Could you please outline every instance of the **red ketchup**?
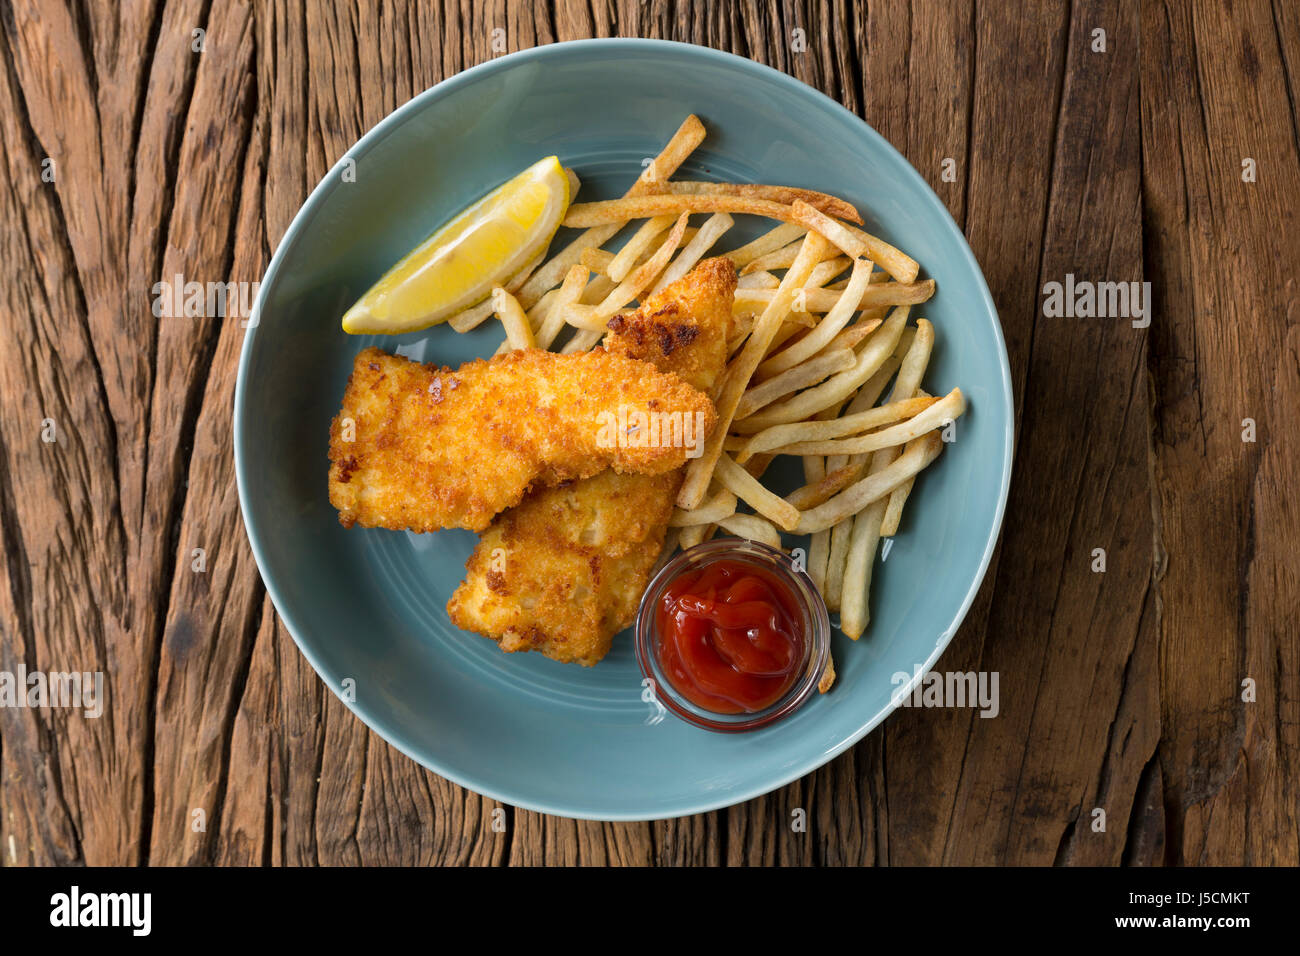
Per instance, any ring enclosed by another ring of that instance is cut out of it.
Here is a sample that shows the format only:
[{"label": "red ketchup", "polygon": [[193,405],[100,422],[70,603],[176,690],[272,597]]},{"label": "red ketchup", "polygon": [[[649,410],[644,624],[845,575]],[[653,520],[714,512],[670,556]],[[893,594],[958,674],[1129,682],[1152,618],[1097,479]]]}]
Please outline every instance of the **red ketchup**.
[{"label": "red ketchup", "polygon": [[754,713],[765,709],[785,696],[805,666],[807,638],[800,623],[799,603],[790,585],[770,570],[743,561],[723,559],[679,575],[666,589],[655,612],[660,665],[676,691],[699,707],[720,714]]}]

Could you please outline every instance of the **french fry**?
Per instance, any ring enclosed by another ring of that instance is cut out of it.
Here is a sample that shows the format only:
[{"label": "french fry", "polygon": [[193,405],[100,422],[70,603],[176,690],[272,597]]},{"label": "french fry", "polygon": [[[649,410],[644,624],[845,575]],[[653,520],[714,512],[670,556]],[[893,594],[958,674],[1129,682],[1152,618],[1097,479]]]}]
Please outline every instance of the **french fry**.
[{"label": "french fry", "polygon": [[448,324],[458,333],[464,333],[475,329],[494,314],[494,308],[490,294],[486,299],[457,313],[448,320]]},{"label": "french fry", "polygon": [[819,289],[844,272],[852,264],[853,260],[846,256],[838,256],[823,261],[816,266],[805,285],[805,291],[811,291],[815,289]]},{"label": "french fry", "polygon": [[761,478],[776,456],[772,455],[756,455],[742,467],[755,478]]},{"label": "french fry", "polygon": [[737,407],[736,416],[742,419],[777,400],[795,392],[823,381],[830,376],[852,369],[856,363],[856,354],[850,347],[814,357],[762,382],[746,391]]},{"label": "french fry", "polygon": [[581,329],[602,333],[611,317],[639,296],[664,268],[680,242],[686,227],[688,216],[682,213],[667,238],[653,255],[629,275],[596,306],[570,306],[564,313],[565,321]]},{"label": "french fry", "polygon": [[856,310],[858,301],[868,285],[873,266],[870,260],[860,259],[855,261],[848,286],[818,325],[808,336],[763,362],[757,371],[760,376],[775,375],[801,363],[827,345],[845,326]]},{"label": "french fry", "polygon": [[803,456],[802,460],[805,482],[810,485],[821,481],[825,476],[825,459],[821,456]]},{"label": "french fry", "polygon": [[828,345],[817,353],[819,355],[842,348],[854,349],[882,324],[882,319],[878,318],[860,320],[837,334]]},{"label": "french fry", "polygon": [[901,366],[902,358],[910,348],[915,334],[915,327],[904,327],[894,351],[880,368],[855,394],[845,409],[845,414],[854,414],[872,409],[880,398],[889,382]]},{"label": "french fry", "polygon": [[720,484],[752,507],[761,515],[787,531],[793,530],[800,518],[800,511],[763,486],[757,478],[724,453],[718,459],[715,476]]},{"label": "french fry", "polygon": [[739,277],[737,285],[737,289],[774,289],[779,286],[780,280],[770,272],[760,271]]},{"label": "french fry", "polygon": [[886,321],[869,337],[859,353],[854,368],[839,374],[822,384],[762,410],[735,423],[736,431],[752,434],[774,425],[800,421],[810,417],[816,412],[830,405],[848,398],[884,364],[894,350],[906,322],[908,307],[904,305],[894,310]]},{"label": "french fry", "polygon": [[934,329],[930,322],[923,318],[918,319],[911,344],[903,356],[896,381],[891,393],[890,401],[912,398],[919,388],[930,358],[934,342]]},{"label": "french fry", "polygon": [[[934,342],[934,328],[926,319],[917,319],[917,330],[913,344],[904,357],[890,398],[906,398],[916,394],[928,364]],[[879,532],[882,537],[892,537],[898,532],[903,508],[914,484],[914,479],[910,479],[891,492]]]},{"label": "french fry", "polygon": [[863,464],[849,464],[825,473],[822,477],[808,483],[785,496],[787,503],[801,511],[808,510],[830,499],[860,478],[865,469]]},{"label": "french fry", "polygon": [[824,598],[829,611],[839,611],[841,606],[843,583],[843,577],[851,535],[853,518],[849,516],[846,520],[842,520],[829,529],[830,541],[826,578],[826,587]]},{"label": "french fry", "polygon": [[862,219],[853,205],[832,195],[803,188],[755,184],[702,182],[696,181],[676,181],[672,182],[660,182],[653,191],[659,193],[682,195],[728,195],[771,200],[788,205],[796,200],[802,200],[822,212],[840,219],[844,219],[861,225]]},{"label": "french fry", "polygon": [[704,126],[694,114],[689,114],[664,148],[643,170],[641,175],[630,189],[629,194],[635,196],[649,193],[661,183],[669,180],[685,160],[703,140],[706,132]]},{"label": "french fry", "polygon": [[740,537],[757,541],[779,550],[782,546],[779,533],[772,523],[759,516],[737,513],[717,523],[717,526]]},{"label": "french fry", "polygon": [[[816,484],[826,477],[825,459],[821,456],[803,456],[802,460],[805,482],[809,484]],[[812,416],[814,421],[826,421],[838,417],[841,408],[839,404],[834,404]],[[801,507],[798,503],[794,503],[796,507]]]},{"label": "french fry", "polygon": [[[869,309],[883,306],[912,305],[925,302],[932,298],[935,290],[934,280],[926,280],[908,283],[892,282],[869,284],[859,300],[853,304],[853,309]],[[842,293],[831,289],[816,288],[804,290],[805,307],[808,311],[825,313],[831,310],[842,299]],[[775,294],[771,289],[738,285],[735,297],[737,302],[745,307],[761,306],[771,301]]]},{"label": "french fry", "polygon": [[[870,504],[854,518],[849,550],[846,560],[841,606],[841,630],[854,641],[860,638],[869,621],[869,593],[875,554],[881,535],[882,524],[888,505],[888,497],[883,497]],[[917,378],[928,360],[929,348],[923,340],[920,349],[913,345],[904,357],[891,399],[901,393],[916,392],[912,380]],[[870,459],[869,474],[882,473],[896,461],[896,448],[884,448],[875,452]],[[914,482],[914,474],[901,484]],[[856,467],[866,464],[859,456]],[[918,340],[922,337],[918,322]],[[918,357],[923,350],[925,358]]]},{"label": "french fry", "polygon": [[587,285],[589,274],[588,267],[578,264],[570,268],[552,302],[550,310],[542,322],[537,335],[538,347],[549,348],[565,325],[564,316],[569,306],[579,301]]},{"label": "french fry", "polygon": [[[900,336],[899,342],[892,354],[870,379],[860,387],[845,409],[844,414],[849,415],[870,410],[880,397],[889,381],[893,377],[900,365],[902,357],[910,346],[914,332],[912,328],[905,328]],[[837,455],[827,457],[827,470],[832,471],[850,463],[851,456]],[[864,461],[863,456],[858,456],[858,461]]]},{"label": "french fry", "polygon": [[559,283],[572,265],[578,263],[584,250],[601,246],[620,230],[624,223],[615,223],[584,231],[534,273],[515,295],[525,308],[530,308],[547,292]]},{"label": "french fry", "polygon": [[682,550],[687,550],[703,542],[711,529],[717,526],[710,523],[693,525],[680,529],[679,543]]},{"label": "french fry", "polygon": [[[525,312],[530,327],[534,332],[535,336],[539,333],[553,303],[558,290],[550,290],[531,308]],[[493,355],[499,355],[512,350],[512,346],[508,338],[500,343]]]},{"label": "french fry", "polygon": [[756,317],[754,313],[746,311],[739,313],[733,313],[731,328],[728,333],[728,341],[727,346],[728,356],[732,355],[746,339],[753,327]]},{"label": "french fry", "polygon": [[744,276],[759,271],[788,268],[793,262],[798,253],[801,243],[798,239],[782,247],[753,259],[740,270],[740,276]]},{"label": "french fry", "polygon": [[714,523],[735,513],[738,501],[737,496],[730,490],[723,488],[698,508],[690,511],[676,509],[669,520],[669,527],[688,527],[694,525]]},{"label": "french fry", "polygon": [[648,294],[654,295],[670,284],[685,276],[712,247],[734,224],[734,219],[726,213],[720,213],[712,216],[703,223],[699,230],[664,271]]},{"label": "french fry", "polygon": [[747,244],[725,255],[740,269],[756,258],[780,248],[785,245],[802,238],[806,231],[803,227],[790,224],[782,224]]},{"label": "french fry", "polygon": [[840,626],[842,631],[853,640],[858,640],[864,632],[869,619],[869,589],[875,555],[880,538],[881,521],[887,502],[884,498],[870,504],[851,521],[852,528],[842,581],[840,608]]},{"label": "french fry", "polygon": [[[564,310],[555,308],[560,289],[551,289],[528,312],[530,323],[537,331],[537,337],[541,347],[549,349],[565,326],[564,317]],[[598,275],[579,289],[576,301],[589,303],[600,302],[614,287],[614,283],[605,276]],[[578,265],[584,283],[590,271]],[[496,351],[496,355],[509,350],[507,341]],[[580,350],[592,347],[588,345]]]},{"label": "french fry", "polygon": [[[562,224],[571,228],[587,228],[668,214],[721,213],[757,215],[789,223],[794,223],[792,206],[768,200],[726,195],[644,195],[628,198],[570,205]],[[806,207],[816,213],[811,206]]]},{"label": "french fry", "polygon": [[572,354],[590,350],[599,342],[603,332],[586,329],[578,329],[561,350],[561,354]]},{"label": "french fry", "polygon": [[517,350],[537,347],[532,328],[524,311],[515,297],[503,288],[497,287],[492,290],[491,297],[496,306],[496,314],[504,327],[510,347]]},{"label": "french fry", "polygon": [[751,332],[741,352],[723,381],[723,387],[715,403],[718,415],[718,424],[707,440],[701,456],[689,463],[677,500],[677,506],[688,509],[697,507],[704,495],[722,450],[722,444],[734,418],[736,409],[752,375],[766,354],[773,338],[788,314],[794,292],[801,287],[814,267],[828,251],[829,245],[825,239],[815,234],[808,234],[799,257],[787,272],[776,297],[767,307]]},{"label": "french fry", "polygon": [[899,529],[903,509],[915,483],[915,478],[910,478],[891,492],[881,525],[880,531],[881,537],[892,537],[896,535]]},{"label": "french fry", "polygon": [[[778,450],[817,443],[825,443],[912,419],[936,403],[934,399],[915,398],[870,408],[866,411],[843,415],[826,421],[809,420],[773,426],[746,439],[740,447],[744,450],[736,458],[743,461],[756,453],[774,451],[783,454],[792,453]],[[835,454],[846,455],[850,452],[836,450]],[[800,454],[820,454],[815,451]]]},{"label": "french fry", "polygon": [[947,421],[956,420],[966,409],[964,396],[959,388],[954,388],[950,393],[911,418],[889,427],[863,435],[848,438],[822,441],[802,441],[774,448],[760,449],[777,454],[820,454],[824,455],[841,454],[856,455],[902,445],[943,426]]},{"label": "french fry", "polygon": [[[558,284],[573,264],[577,263],[583,249],[601,246],[624,226],[626,221],[606,224],[582,233],[534,274],[518,292],[517,297],[524,308],[529,308],[539,300],[544,293]],[[655,157],[629,189],[624,196],[633,197],[644,193],[660,180],[668,180],[705,137],[705,129],[697,117],[692,114],[687,117],[661,152]]]},{"label": "french fry", "polygon": [[823,694],[828,692],[832,687],[836,679],[836,672],[833,659],[829,651],[828,651],[826,667],[818,684],[818,691]]},{"label": "french fry", "polygon": [[811,535],[808,551],[807,566],[807,571],[817,590],[824,598],[827,568],[829,556],[830,532],[823,531]]},{"label": "french fry", "polygon": [[914,281],[919,271],[918,263],[891,245],[862,231],[838,222],[804,201],[796,199],[791,205],[791,219],[782,221],[793,221],[811,230],[817,231],[850,256],[869,258],[900,282],[909,283]]},{"label": "french fry", "polygon": [[832,527],[847,518],[860,512],[870,503],[884,496],[908,478],[918,473],[938,456],[942,449],[943,441],[936,432],[929,432],[920,439],[910,443],[901,456],[892,464],[878,473],[869,474],[844,491],[820,505],[800,513],[800,521],[794,532],[802,534],[809,534]]},{"label": "french fry", "polygon": [[671,558],[673,553],[677,550],[680,540],[681,528],[670,527],[666,532],[664,545],[657,560],[650,573],[652,579]]},{"label": "french fry", "polygon": [[635,265],[642,253],[649,249],[654,239],[674,225],[675,217],[671,215],[652,217],[642,225],[613,257],[605,273],[616,282],[622,282]]},{"label": "french fry", "polygon": [[[583,252],[579,261],[593,272],[608,278],[616,256],[612,253],[603,249],[590,249]],[[649,248],[643,248],[638,250],[633,266],[640,266],[650,258],[656,250]],[[688,226],[682,235],[682,242],[693,242],[700,230]],[[615,286],[611,281],[610,288]]]},{"label": "french fry", "polygon": [[615,259],[615,255],[603,249],[591,248],[582,251],[578,262],[591,272],[604,276],[609,277],[611,265]]}]

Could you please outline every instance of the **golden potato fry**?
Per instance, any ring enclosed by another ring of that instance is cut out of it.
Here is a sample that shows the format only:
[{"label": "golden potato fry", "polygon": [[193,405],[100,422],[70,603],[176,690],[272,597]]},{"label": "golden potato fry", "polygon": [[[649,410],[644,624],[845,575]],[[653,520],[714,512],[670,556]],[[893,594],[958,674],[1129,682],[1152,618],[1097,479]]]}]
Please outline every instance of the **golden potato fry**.
[{"label": "golden potato fry", "polygon": [[640,296],[665,267],[681,240],[687,224],[687,214],[681,214],[666,239],[652,256],[629,275],[596,306],[570,306],[564,313],[565,321],[580,329],[603,333],[609,319]]},{"label": "golden potato fry", "polygon": [[742,420],[735,422],[735,430],[747,434],[752,434],[775,425],[801,421],[833,403],[847,399],[883,365],[893,352],[906,322],[908,306],[896,308],[890,316],[867,340],[859,352],[854,368],[839,374],[822,384],[762,410]]},{"label": "golden potato fry", "polygon": [[763,486],[757,478],[724,453],[718,459],[715,476],[719,483],[753,508],[761,515],[787,531],[793,530],[800,518],[800,511]]},{"label": "golden potato fry", "polygon": [[[790,454],[785,449],[800,445],[831,442],[846,436],[852,436],[913,418],[933,405],[936,400],[917,398],[869,408],[867,411],[844,415],[825,421],[810,420],[773,426],[746,439],[737,460],[746,460],[753,454],[772,451],[781,454]],[[835,454],[848,455],[849,451],[836,451]],[[805,454],[825,454],[815,452]]]},{"label": "golden potato fry", "polygon": [[[954,388],[950,393],[911,418],[889,427],[863,435],[840,439],[816,441],[802,441],[779,447],[760,449],[777,454],[815,454],[830,455],[839,454],[858,455],[886,448],[900,446],[961,416],[966,408],[965,399],[959,388]],[[908,401],[927,402],[927,399],[914,399]]]},{"label": "golden potato fry", "polygon": [[779,532],[775,528],[772,523],[759,516],[737,513],[717,523],[717,526],[740,537],[757,541],[777,549],[782,548]]},{"label": "golden potato fry", "polygon": [[827,663],[826,667],[820,680],[818,686],[819,693],[827,693],[832,687],[836,679],[836,673],[833,659],[828,651]]},{"label": "golden potato fry", "polygon": [[861,225],[862,220],[855,207],[846,201],[832,195],[802,188],[756,184],[703,182],[695,181],[660,182],[653,191],[678,195],[728,195],[770,200],[788,205],[798,199],[829,215]]},{"label": "golden potato fry", "polygon": [[820,478],[808,483],[785,496],[785,500],[791,505],[801,511],[808,510],[826,501],[855,482],[865,470],[864,464],[849,464],[826,473]]},{"label": "golden potato fry", "polygon": [[549,309],[542,321],[537,337],[538,347],[549,348],[565,325],[564,316],[569,306],[580,300],[587,286],[590,270],[582,264],[576,264],[571,267],[559,289],[554,296]]},{"label": "golden potato fry", "polygon": [[699,508],[689,511],[676,509],[668,522],[670,527],[688,527],[694,525],[714,523],[735,513],[738,501],[737,496],[731,491],[724,488],[703,503]]},{"label": "golden potato fry", "polygon": [[792,218],[782,221],[793,221],[811,230],[819,232],[851,257],[868,257],[900,282],[909,283],[914,281],[919,271],[918,263],[891,245],[862,231],[838,222],[807,203],[796,199],[791,206]]},{"label": "golden potato fry", "polygon": [[514,349],[527,349],[536,347],[536,342],[532,328],[524,311],[515,297],[503,288],[497,287],[492,290],[491,297],[495,305],[496,314],[504,327],[510,347]]},{"label": "golden potato fry", "polygon": [[676,217],[668,215],[654,217],[646,221],[642,225],[613,257],[605,273],[616,282],[623,282],[642,254],[648,250],[658,236],[673,226]]},{"label": "golden potato fry", "polygon": [[774,375],[805,361],[826,346],[847,324],[857,308],[857,303],[868,285],[873,266],[869,260],[860,259],[855,262],[848,286],[814,330],[800,342],[785,349],[763,362],[757,371],[759,375]]},{"label": "golden potato fry", "polygon": [[740,269],[759,256],[766,254],[803,237],[806,231],[803,227],[790,224],[782,224],[747,244],[725,255]]},{"label": "golden potato fry", "polygon": [[663,273],[650,291],[651,295],[655,294],[671,283],[685,276],[726,232],[734,225],[734,219],[726,213],[718,213],[708,218]]},{"label": "golden potato fry", "polygon": [[757,215],[786,222],[794,222],[791,206],[768,200],[726,195],[644,195],[628,198],[570,205],[563,223],[564,227],[587,228],[668,214],[721,213]]},{"label": "golden potato fry", "polygon": [[886,499],[882,498],[869,505],[852,520],[852,527],[842,582],[840,606],[840,626],[842,631],[853,640],[858,640],[865,631],[869,618],[869,591],[876,550],[880,539],[881,519],[886,506]]},{"label": "golden potato fry", "polygon": [[942,450],[943,442],[939,435],[933,431],[908,444],[903,453],[895,462],[880,472],[868,475],[844,491],[820,505],[801,513],[799,523],[795,529],[796,533],[807,534],[833,527],[846,518],[855,515],[872,502],[888,494],[892,489],[930,464]]},{"label": "golden potato fry", "polygon": [[783,278],[777,297],[767,307],[751,332],[740,354],[722,381],[722,386],[715,403],[718,413],[718,424],[707,440],[702,455],[689,464],[677,501],[678,506],[687,509],[698,507],[711,479],[738,404],[754,372],[766,354],[774,336],[789,313],[793,294],[806,280],[814,267],[829,252],[829,243],[822,237],[810,233],[799,257]]},{"label": "golden potato fry", "polygon": [[775,275],[766,271],[760,271],[741,276],[738,280],[738,288],[753,289],[774,289],[779,287],[780,281]]},{"label": "golden potato fry", "polygon": [[740,271],[741,277],[759,271],[788,268],[793,262],[798,253],[801,243],[802,232],[800,238],[793,241],[780,248],[756,257],[747,263]]},{"label": "golden potato fry", "polygon": [[[905,398],[916,394],[928,364],[934,341],[934,328],[926,319],[918,319],[916,336],[913,344],[904,357],[891,398]],[[881,525],[880,532],[881,537],[892,537],[897,533],[904,505],[914,485],[914,479],[910,479],[891,492]]]},{"label": "golden potato fry", "polygon": [[779,399],[823,381],[830,376],[852,369],[856,363],[856,354],[851,348],[847,348],[814,356],[806,361],[764,381],[745,392],[737,408],[736,417],[742,419]]},{"label": "golden potato fry", "polygon": [[[925,302],[932,298],[935,290],[934,280],[926,280],[910,283],[892,282],[869,284],[859,300],[853,305],[853,309],[865,309],[897,305],[911,305]],[[816,288],[805,290],[803,297],[806,311],[826,313],[840,303],[843,293],[831,289]],[[737,285],[736,301],[744,307],[761,306],[771,301],[775,294],[771,289]]]},{"label": "golden potato fry", "polygon": [[[539,300],[544,293],[557,285],[586,248],[600,247],[624,226],[626,221],[606,224],[582,233],[542,267],[536,271],[518,292],[517,297],[524,308],[529,308]],[[628,191],[627,196],[640,195],[659,181],[670,178],[690,154],[705,139],[705,129],[697,117],[692,114],[686,118],[659,155],[655,157]]]}]

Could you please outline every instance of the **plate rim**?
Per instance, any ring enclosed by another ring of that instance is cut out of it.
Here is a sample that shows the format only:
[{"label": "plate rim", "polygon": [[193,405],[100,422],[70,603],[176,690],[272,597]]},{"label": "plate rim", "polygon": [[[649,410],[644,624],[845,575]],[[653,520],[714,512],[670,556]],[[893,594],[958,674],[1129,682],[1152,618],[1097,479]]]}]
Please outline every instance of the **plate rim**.
[{"label": "plate rim", "polygon": [[[906,696],[942,655],[962,625],[983,583],[1000,538],[1008,500],[1015,453],[1015,408],[1010,365],[999,313],[982,270],[962,230],[928,182],[890,142],[862,118],[825,93],[780,70],[736,54],[682,41],[632,37],[611,37],[560,41],[516,51],[465,69],[416,94],[369,129],[328,169],[288,224],[262,276],[241,347],[233,400],[232,439],[240,517],[261,580],[287,632],[324,684],[354,715],[395,749],[429,771],[489,799],[518,808],[564,818],[608,822],[646,822],[678,818],[738,805],[776,790],[815,771],[862,740],[897,708],[896,700]],[[812,96],[845,121],[860,124],[868,136],[918,178],[942,222],[953,231],[967,265],[973,269],[984,305],[994,318],[992,325],[999,359],[999,385],[1009,413],[1004,426],[1002,465],[993,523],[978,568],[956,612],[919,671],[881,708],[832,748],[816,752],[763,782],[717,798],[701,796],[671,812],[643,812],[579,806],[560,806],[479,783],[417,752],[398,728],[388,726],[355,702],[345,699],[307,643],[301,637],[293,616],[282,607],[278,586],[268,568],[246,504],[250,496],[243,451],[246,433],[243,411],[249,367],[263,305],[283,261],[330,190],[332,177],[348,160],[360,157],[406,118],[479,77],[512,69],[534,59],[562,55],[567,51],[615,46],[652,52],[667,51],[699,57],[756,74],[802,96]]]}]

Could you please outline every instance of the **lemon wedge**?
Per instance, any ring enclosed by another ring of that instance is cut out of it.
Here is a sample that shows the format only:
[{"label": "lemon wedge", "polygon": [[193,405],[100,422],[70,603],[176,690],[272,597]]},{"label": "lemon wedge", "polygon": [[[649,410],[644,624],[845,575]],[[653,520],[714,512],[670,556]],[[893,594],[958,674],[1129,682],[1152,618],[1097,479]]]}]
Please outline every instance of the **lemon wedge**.
[{"label": "lemon wedge", "polygon": [[485,300],[495,285],[502,285],[546,249],[562,221],[570,201],[570,182],[556,155],[535,164],[465,209],[399,261],[342,317],[342,329],[349,334],[398,334],[423,329],[442,322],[461,310]]}]

